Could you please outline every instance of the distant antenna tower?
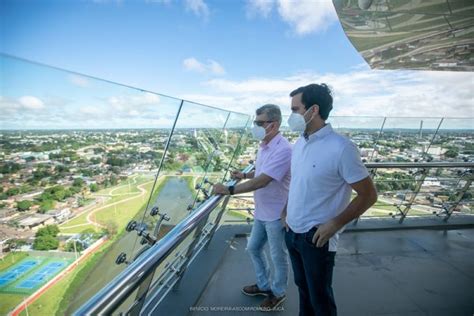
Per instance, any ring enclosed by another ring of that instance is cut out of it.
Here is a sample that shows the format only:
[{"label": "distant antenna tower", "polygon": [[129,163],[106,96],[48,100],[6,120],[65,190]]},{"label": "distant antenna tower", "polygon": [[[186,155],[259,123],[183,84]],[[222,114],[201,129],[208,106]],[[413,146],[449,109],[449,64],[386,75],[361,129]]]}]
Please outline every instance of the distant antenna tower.
[{"label": "distant antenna tower", "polygon": [[423,124],[423,120],[420,121],[419,135],[419,139],[422,139],[422,132]]}]

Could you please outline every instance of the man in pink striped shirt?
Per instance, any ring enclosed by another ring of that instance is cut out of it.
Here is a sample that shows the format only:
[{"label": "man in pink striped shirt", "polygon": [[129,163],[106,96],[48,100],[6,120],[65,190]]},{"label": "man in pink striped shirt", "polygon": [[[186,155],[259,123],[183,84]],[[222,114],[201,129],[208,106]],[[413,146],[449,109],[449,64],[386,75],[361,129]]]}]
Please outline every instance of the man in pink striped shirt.
[{"label": "man in pink striped shirt", "polygon": [[[242,291],[245,295],[254,296],[258,295],[267,296],[260,306],[264,310],[273,310],[282,304],[286,297],[288,270],[288,255],[284,241],[284,228],[280,220],[282,212],[286,204],[289,190],[291,157],[291,147],[288,141],[280,134],[281,112],[279,106],[268,104],[257,109],[252,134],[256,139],[261,140],[255,166],[255,171],[247,174],[239,172],[234,172],[234,177],[251,180],[227,187],[219,183],[214,186],[213,192],[217,194],[236,194],[254,191],[255,210],[253,227],[248,241],[247,250],[252,260],[256,274],[256,284],[243,287]],[[274,269],[273,280],[270,280],[270,271],[268,261],[264,252],[264,246],[268,242],[271,259]]]}]

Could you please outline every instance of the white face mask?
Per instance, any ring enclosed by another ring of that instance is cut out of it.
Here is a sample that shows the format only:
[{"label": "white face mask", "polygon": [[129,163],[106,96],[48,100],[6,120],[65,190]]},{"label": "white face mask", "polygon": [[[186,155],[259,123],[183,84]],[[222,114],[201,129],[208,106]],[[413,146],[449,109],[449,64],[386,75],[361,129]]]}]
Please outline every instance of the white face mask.
[{"label": "white face mask", "polygon": [[255,125],[252,128],[251,132],[253,137],[256,139],[260,141],[263,140],[266,135],[266,130],[264,127]]},{"label": "white face mask", "polygon": [[[292,112],[289,117],[287,122],[291,131],[303,133],[308,123],[309,124],[310,123],[312,119],[308,122],[305,121],[304,116],[304,115],[298,113]],[[309,110],[309,109],[304,113],[305,115]]]}]

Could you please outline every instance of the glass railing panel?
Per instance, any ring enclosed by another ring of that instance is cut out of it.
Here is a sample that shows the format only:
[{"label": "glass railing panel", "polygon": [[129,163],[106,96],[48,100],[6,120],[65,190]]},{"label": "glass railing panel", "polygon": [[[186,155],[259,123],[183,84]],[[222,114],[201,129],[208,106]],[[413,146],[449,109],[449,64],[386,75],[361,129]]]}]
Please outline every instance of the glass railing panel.
[{"label": "glass railing panel", "polygon": [[[168,150],[158,177],[154,196],[149,201],[149,210],[139,219],[139,223],[147,233],[159,239],[171,230],[207,198],[211,192],[211,183],[222,180],[235,150],[234,142],[238,141],[238,134],[224,128],[228,122],[231,127],[239,132],[244,128],[248,120],[248,116],[240,114],[240,122],[234,117],[238,114],[214,108],[188,102],[183,102],[169,143]],[[135,257],[147,247],[145,242],[136,244],[132,253]],[[151,215],[150,211],[156,207],[158,214]]]},{"label": "glass railing panel", "polygon": [[[196,202],[203,201],[208,193],[206,185],[205,193],[195,188],[206,176],[209,168],[219,155],[218,143],[223,134],[224,128],[229,112],[184,101],[172,136],[161,174],[164,184],[162,195],[152,202],[153,206],[158,206],[170,219],[163,224],[173,227],[186,217]],[[143,219],[146,224],[152,218],[147,216]]]},{"label": "glass railing panel", "polygon": [[442,120],[438,118],[387,118],[384,125],[381,136],[377,142],[374,158],[379,161],[392,161],[396,162],[421,161],[427,161],[431,159],[428,152],[432,141]]},{"label": "glass railing panel", "polygon": [[363,216],[371,216],[382,217],[387,216],[398,217],[404,214],[408,217],[413,216],[438,216],[443,218],[448,215],[469,214],[473,214],[472,199],[474,193],[472,184],[473,174],[469,169],[456,167],[444,167],[442,168],[429,168],[425,169],[421,168],[379,168],[373,177],[379,195],[377,201]]},{"label": "glass railing panel", "polygon": [[[211,192],[211,184],[223,180],[226,173],[239,151],[241,138],[245,131],[249,120],[248,115],[229,112],[192,103],[184,102],[175,127],[163,168],[162,173],[165,182],[163,192],[152,204],[159,207],[162,214],[166,213],[168,218],[161,227],[160,236],[166,234],[207,199]],[[177,259],[168,256],[164,264],[160,265],[154,273],[153,282],[163,283],[170,276],[170,272],[165,269],[167,262],[171,260],[188,260],[196,249],[187,247],[203,247],[198,242],[202,235],[192,233],[177,250],[183,258]],[[218,213],[215,209],[206,221],[201,223],[203,229],[208,235],[214,225]],[[148,226],[154,226],[153,217],[146,215],[143,221]],[[166,189],[171,190],[168,194],[164,194]],[[177,192],[175,188],[179,188],[181,183],[181,190]]]},{"label": "glass railing panel", "polygon": [[243,153],[248,144],[249,138],[248,130],[251,123],[248,115],[237,113],[230,113],[225,126],[223,134],[218,143],[220,156],[218,161],[213,167],[214,171],[221,169],[225,171],[229,170],[229,173],[226,172],[218,177],[211,178],[213,182],[218,181],[222,181],[230,178],[230,172],[233,170],[238,169],[242,166],[244,166]]},{"label": "glass railing panel", "polygon": [[364,217],[385,217],[390,216],[394,217],[399,216],[404,212],[408,211],[410,215],[427,215],[428,213],[424,207],[418,207],[420,199],[425,195],[422,188],[417,191],[417,185],[423,182],[423,178],[418,174],[416,169],[399,169],[395,168],[385,169],[382,168],[371,174],[378,192],[378,200],[370,209],[363,214]]},{"label": "glass railing panel", "polygon": [[[51,246],[40,237],[30,246],[24,246],[21,255],[29,258],[12,260],[11,268],[22,264],[21,260],[37,259],[39,265],[32,273],[51,266],[58,266],[41,282],[29,282],[29,287],[21,286],[29,275],[15,277],[10,284],[0,287],[0,300],[9,302],[5,312],[9,311],[25,297],[37,290],[53,277],[58,277],[56,283],[28,308],[30,313],[51,314],[52,303],[62,313],[69,314],[124,269],[125,264],[116,265],[115,260],[122,251],[128,255],[127,261],[132,260],[131,253],[138,238],[136,234],[124,234],[125,227],[131,219],[142,217],[172,125],[181,101],[176,99],[34,63],[0,54],[1,73],[0,88],[0,119],[2,155],[0,166],[3,171],[1,205],[8,215],[3,222],[5,226],[21,232],[12,237],[20,240],[35,236],[35,231],[44,224],[57,225],[59,232]],[[8,300],[1,299],[2,295],[8,295]],[[78,257],[78,264],[71,264]],[[38,253],[35,249],[45,250]]]},{"label": "glass railing panel", "polygon": [[474,118],[445,118],[442,122],[439,131],[430,148],[429,154],[436,160],[449,161],[474,161]]}]

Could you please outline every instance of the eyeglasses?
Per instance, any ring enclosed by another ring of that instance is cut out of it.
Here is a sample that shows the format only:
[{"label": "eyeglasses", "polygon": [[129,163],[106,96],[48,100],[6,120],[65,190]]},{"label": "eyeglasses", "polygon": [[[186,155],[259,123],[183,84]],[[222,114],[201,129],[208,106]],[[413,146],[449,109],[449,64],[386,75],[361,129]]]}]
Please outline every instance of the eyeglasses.
[{"label": "eyeglasses", "polygon": [[254,125],[258,126],[262,126],[266,123],[270,123],[275,121],[254,121],[254,123],[253,121]]}]

